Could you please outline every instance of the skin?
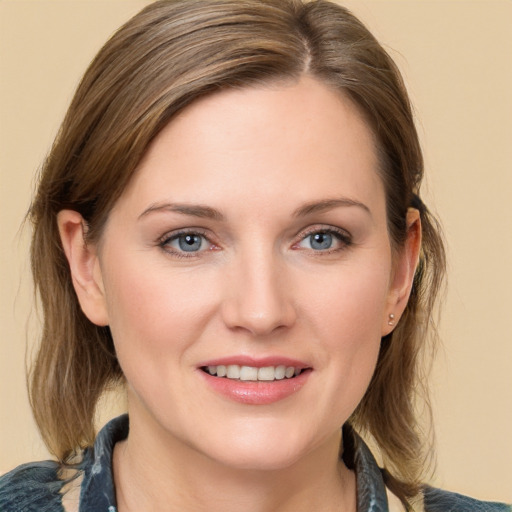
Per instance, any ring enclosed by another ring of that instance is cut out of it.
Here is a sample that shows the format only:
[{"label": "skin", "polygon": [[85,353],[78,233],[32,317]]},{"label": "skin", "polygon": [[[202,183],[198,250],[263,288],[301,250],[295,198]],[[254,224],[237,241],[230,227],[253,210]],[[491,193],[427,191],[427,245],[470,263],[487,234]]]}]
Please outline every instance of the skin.
[{"label": "skin", "polygon": [[[135,176],[115,206],[98,245],[83,245],[83,220],[76,211],[61,211],[58,221],[78,297],[86,315],[97,325],[109,325],[127,382],[131,435],[115,448],[114,468],[119,510],[246,510],[250,511],[355,510],[355,477],[338,459],[340,428],[363,397],[375,368],[381,337],[394,328],[387,323],[391,312],[397,322],[406,305],[418,257],[420,229],[417,211],[408,211],[409,238],[401,251],[393,253],[387,231],[384,188],[380,178],[372,133],[352,102],[313,79],[305,76],[297,83],[218,93],[193,103],[168,125],[152,143]],[[287,398],[268,405],[248,405],[231,400],[210,389],[197,366],[206,360],[235,355],[290,357],[305,362],[312,370],[304,386]],[[200,251],[183,253],[176,234],[183,231],[203,237]],[[328,249],[319,249],[311,235],[318,232],[332,235]],[[168,204],[189,205],[176,211]]]}]

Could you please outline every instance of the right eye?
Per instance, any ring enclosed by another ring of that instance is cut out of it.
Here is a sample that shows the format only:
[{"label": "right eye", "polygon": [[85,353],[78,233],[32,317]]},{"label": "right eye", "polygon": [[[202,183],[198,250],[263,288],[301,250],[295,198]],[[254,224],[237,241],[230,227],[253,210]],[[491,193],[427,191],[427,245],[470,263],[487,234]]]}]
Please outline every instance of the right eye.
[{"label": "right eye", "polygon": [[213,246],[206,236],[200,233],[192,231],[185,231],[166,235],[161,240],[159,244],[161,248],[167,252],[180,257],[192,257],[199,253],[212,248]]}]

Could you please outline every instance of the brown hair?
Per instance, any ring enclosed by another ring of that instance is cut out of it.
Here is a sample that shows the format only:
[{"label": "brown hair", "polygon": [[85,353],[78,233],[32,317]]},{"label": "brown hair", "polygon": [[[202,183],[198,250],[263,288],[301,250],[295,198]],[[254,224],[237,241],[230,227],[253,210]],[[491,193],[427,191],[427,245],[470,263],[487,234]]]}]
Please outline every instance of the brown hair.
[{"label": "brown hair", "polygon": [[152,140],[174,115],[199,97],[226,88],[255,86],[281,80],[295,80],[306,73],[344,93],[357,104],[375,134],[380,158],[380,171],[386,191],[389,233],[394,247],[399,248],[406,238],[406,210],[411,206],[420,209],[423,232],[422,250],[412,294],[403,317],[394,332],[383,339],[376,371],[368,390],[349,422],[359,431],[374,437],[382,453],[389,485],[404,501],[418,493],[426,443],[421,435],[415,411],[422,365],[421,352],[427,344],[427,329],[444,271],[444,252],[438,226],[418,196],[423,172],[422,156],[407,93],[395,64],[367,29],[346,8],[324,0],[162,0],[149,5],[117,31],[96,56],[81,81],[49,155],[42,168],[39,186],[29,214],[34,227],[31,253],[34,281],[41,298],[44,320],[40,349],[31,373],[31,403],[38,426],[49,449],[63,462],[94,441],[94,409],[106,388],[122,380],[109,329],[92,324],[82,313],[72,285],[68,266],[60,241],[56,219],[58,211],[68,208],[78,211],[88,223],[88,241],[97,241],[111,209],[127,185]]}]

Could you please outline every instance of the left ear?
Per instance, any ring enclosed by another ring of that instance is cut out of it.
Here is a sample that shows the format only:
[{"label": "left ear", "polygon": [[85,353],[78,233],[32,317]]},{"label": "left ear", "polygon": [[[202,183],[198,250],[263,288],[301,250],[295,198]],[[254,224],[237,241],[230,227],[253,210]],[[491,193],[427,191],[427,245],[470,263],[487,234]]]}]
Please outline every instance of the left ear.
[{"label": "left ear", "polygon": [[421,225],[420,214],[418,210],[414,208],[409,208],[406,215],[407,233],[406,241],[403,246],[395,256],[395,260],[393,266],[393,271],[388,296],[388,303],[383,320],[382,329],[382,336],[389,334],[394,328],[402,315],[409,299],[418,262],[421,246]]}]

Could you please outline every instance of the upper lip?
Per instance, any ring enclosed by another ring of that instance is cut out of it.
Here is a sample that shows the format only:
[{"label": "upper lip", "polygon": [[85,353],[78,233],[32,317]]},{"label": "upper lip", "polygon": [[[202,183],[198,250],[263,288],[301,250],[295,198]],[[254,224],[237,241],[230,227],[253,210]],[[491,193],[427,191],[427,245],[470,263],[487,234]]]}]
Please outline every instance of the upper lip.
[{"label": "upper lip", "polygon": [[301,369],[309,368],[312,366],[305,362],[293,358],[282,356],[277,356],[255,357],[244,355],[238,355],[234,356],[230,356],[208,360],[198,365],[200,367],[225,365],[223,366],[233,365],[246,366],[260,368],[264,367],[279,366],[293,367]]}]

